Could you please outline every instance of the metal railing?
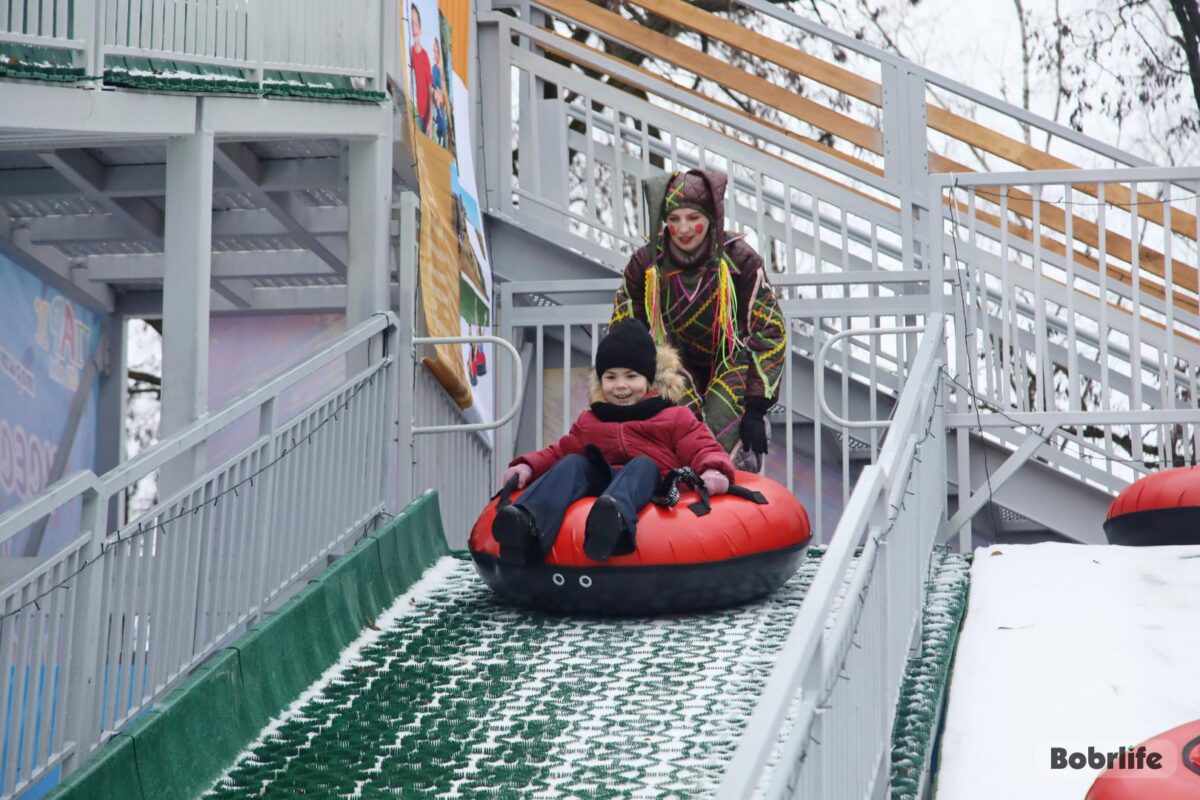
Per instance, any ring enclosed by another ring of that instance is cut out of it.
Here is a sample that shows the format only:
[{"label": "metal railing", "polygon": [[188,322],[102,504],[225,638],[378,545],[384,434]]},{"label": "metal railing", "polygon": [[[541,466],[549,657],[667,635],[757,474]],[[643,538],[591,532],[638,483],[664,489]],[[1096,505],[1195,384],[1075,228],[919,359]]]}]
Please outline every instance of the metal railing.
[{"label": "metal railing", "polygon": [[[949,422],[960,430],[958,448],[965,452],[970,429],[1102,489],[1114,493],[1151,469],[1195,463],[1200,450],[1200,294],[1197,290],[1197,229],[1200,169],[1130,169],[936,176],[931,203],[945,209],[933,221],[940,261],[944,256],[956,286],[951,304],[958,345],[953,357],[954,409]],[[959,486],[971,486],[969,459],[958,458]],[[970,522],[964,513],[953,520],[948,534]],[[1162,199],[1145,200],[1147,192]]]},{"label": "metal railing", "polygon": [[344,77],[358,81],[356,88],[382,90],[384,31],[388,30],[388,6],[380,0],[0,0],[0,44],[32,45],[66,52],[88,81],[103,75],[108,57],[130,57],[241,70],[247,80],[261,87],[264,71],[278,70]]},{"label": "metal railing", "polygon": [[[860,330],[924,319],[929,312],[929,274],[922,272],[876,271],[776,276],[772,279],[786,321],[788,357],[778,397],[772,452],[783,454],[768,459],[767,474],[786,486],[808,507],[817,541],[827,540],[844,508],[860,469],[878,457],[882,438],[878,431],[841,431],[821,414],[821,395],[827,389],[839,416],[877,419],[890,413],[908,377],[918,338],[908,327],[885,338],[860,336]],[[613,294],[620,281],[612,280],[502,283],[499,318],[501,336],[517,344],[527,365],[526,403],[519,423],[498,430],[496,466],[498,470],[519,452],[544,446],[566,433],[575,417],[588,406],[587,386],[597,344],[611,316]],[[831,361],[815,375],[812,366],[828,337],[837,336]],[[497,378],[501,396],[510,396],[519,388],[511,371],[501,366]]]},{"label": "metal railing", "polygon": [[922,614],[924,584],[935,543],[946,518],[946,455],[942,366],[945,357],[944,316],[930,318],[877,461],[863,469],[812,584],[721,782],[718,798],[818,798],[878,796],[879,781],[886,781],[890,766],[892,728],[909,648]]},{"label": "metal railing", "polygon": [[[795,142],[782,133],[751,118],[730,119],[720,106],[534,25],[497,13],[481,13],[480,57],[507,67],[484,71],[484,115],[495,122],[483,129],[488,170],[488,204],[493,213],[514,218],[524,227],[618,269],[646,235],[640,180],[665,170],[712,167],[727,172],[732,181],[726,208],[727,228],[747,236],[776,274],[868,268],[870,264],[912,268],[913,256],[900,232],[907,228],[899,183],[845,163],[821,149]],[[653,103],[548,58],[548,53],[566,53],[575,63],[646,93]],[[822,173],[835,169],[857,182],[852,189],[823,179]],[[719,116],[732,133],[718,134],[700,121],[710,115]],[[826,240],[845,239],[851,246],[840,250]],[[527,48],[512,43],[514,36],[529,44]],[[685,108],[687,116],[671,109]]]},{"label": "metal railing", "polygon": [[[10,699],[0,723],[4,732],[0,763],[0,796],[11,797],[61,763],[67,773],[301,579],[371,526],[388,507],[390,448],[398,405],[395,360],[398,337],[396,317],[379,313],[345,334],[337,343],[99,478],[87,471],[63,480],[38,497],[0,517],[0,543],[82,497],[81,536],[0,593],[0,690]],[[206,443],[248,417],[257,423],[256,434],[230,458],[172,492],[147,513],[113,530],[107,530],[109,500],[143,477],[204,448]],[[292,419],[281,419],[291,389],[338,368],[350,375]]]}]

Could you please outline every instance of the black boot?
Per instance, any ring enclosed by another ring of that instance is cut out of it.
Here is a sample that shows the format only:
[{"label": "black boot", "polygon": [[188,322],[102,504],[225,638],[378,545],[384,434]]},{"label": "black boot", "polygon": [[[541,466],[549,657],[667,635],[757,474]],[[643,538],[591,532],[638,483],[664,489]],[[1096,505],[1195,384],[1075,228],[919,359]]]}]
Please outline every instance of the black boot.
[{"label": "black boot", "polygon": [[516,565],[522,565],[539,562],[541,558],[538,527],[532,515],[524,509],[516,505],[508,505],[498,510],[492,524],[492,535],[500,545],[500,558],[503,562]]},{"label": "black boot", "polygon": [[[605,562],[610,556],[624,554],[633,551],[632,542],[628,527],[622,517],[616,500],[608,495],[602,495],[595,500],[586,522],[584,548],[585,553],[592,561]],[[616,552],[620,544],[620,552]]]}]

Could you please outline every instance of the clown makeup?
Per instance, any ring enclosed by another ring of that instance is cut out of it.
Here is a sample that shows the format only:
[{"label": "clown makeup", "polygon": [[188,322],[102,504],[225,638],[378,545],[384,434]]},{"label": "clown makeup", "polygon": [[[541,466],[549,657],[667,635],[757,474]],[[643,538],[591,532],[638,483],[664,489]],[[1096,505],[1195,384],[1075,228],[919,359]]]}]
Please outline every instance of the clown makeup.
[{"label": "clown makeup", "polygon": [[673,243],[684,252],[691,252],[700,247],[704,240],[710,224],[707,216],[697,210],[689,208],[684,208],[671,211],[666,218],[669,234]]}]

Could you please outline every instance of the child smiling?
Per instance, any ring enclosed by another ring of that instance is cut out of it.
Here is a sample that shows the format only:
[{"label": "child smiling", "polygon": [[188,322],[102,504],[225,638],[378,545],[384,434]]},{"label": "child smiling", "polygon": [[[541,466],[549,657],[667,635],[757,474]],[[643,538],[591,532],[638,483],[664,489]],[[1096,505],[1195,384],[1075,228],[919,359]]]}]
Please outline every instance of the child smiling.
[{"label": "child smiling", "polygon": [[517,457],[504,474],[504,483],[515,477],[519,488],[529,487],[514,503],[498,510],[492,529],[503,561],[516,564],[538,563],[553,545],[568,506],[582,497],[597,497],[586,522],[584,550],[589,559],[600,562],[636,549],[637,514],[651,499],[662,475],[686,466],[701,477],[710,495],[725,493],[734,475],[733,463],[705,424],[685,407],[674,405],[686,387],[677,354],[667,346],[656,346],[646,326],[633,320],[614,325],[597,347],[591,408],[579,416],[566,436],[548,447]]}]

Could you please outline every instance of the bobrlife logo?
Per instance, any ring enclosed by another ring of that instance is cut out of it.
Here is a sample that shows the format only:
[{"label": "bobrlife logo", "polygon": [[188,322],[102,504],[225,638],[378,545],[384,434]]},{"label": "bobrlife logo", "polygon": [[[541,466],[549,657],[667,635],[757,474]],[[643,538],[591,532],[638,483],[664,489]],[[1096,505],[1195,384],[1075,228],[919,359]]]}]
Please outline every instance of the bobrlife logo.
[{"label": "bobrlife logo", "polygon": [[1050,769],[1055,770],[1080,770],[1089,769],[1097,771],[1106,769],[1159,771],[1163,769],[1163,753],[1148,749],[1145,745],[1127,747],[1123,746],[1114,751],[1102,751],[1090,746],[1085,751],[1070,751],[1064,747],[1050,747]]},{"label": "bobrlife logo", "polygon": [[1040,748],[1039,767],[1053,776],[1077,776],[1084,771],[1096,777],[1102,772],[1115,773],[1122,778],[1167,779],[1179,774],[1181,765],[1187,767],[1186,777],[1195,779],[1200,787],[1200,736],[1180,749],[1178,744],[1166,739],[1153,739],[1139,744],[1114,747],[1083,743],[1046,743]]}]

